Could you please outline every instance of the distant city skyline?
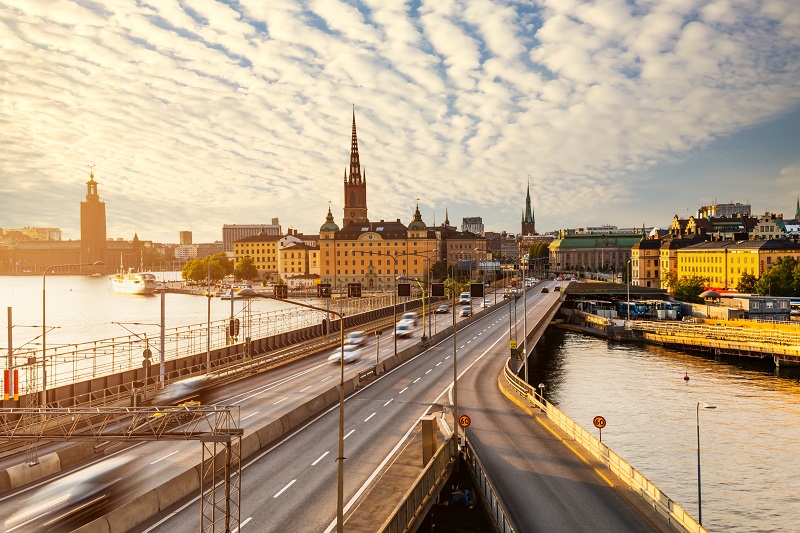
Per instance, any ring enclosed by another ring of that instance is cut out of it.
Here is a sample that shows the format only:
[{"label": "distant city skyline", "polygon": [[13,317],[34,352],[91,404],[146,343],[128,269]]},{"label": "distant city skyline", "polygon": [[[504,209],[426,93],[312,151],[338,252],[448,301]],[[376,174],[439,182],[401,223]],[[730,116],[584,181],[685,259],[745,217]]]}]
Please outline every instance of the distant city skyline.
[{"label": "distant city skyline", "polygon": [[348,166],[353,105],[358,122],[360,156],[367,182],[369,218],[410,222],[417,199],[424,222],[442,224],[446,207],[453,225],[465,217],[482,217],[486,230],[519,233],[529,175],[537,232],[606,224],[629,227],[669,225],[674,214],[685,217],[716,201],[751,203],[754,216],[769,210],[792,218],[800,187],[800,7],[794,0],[743,6],[678,0],[636,5],[602,2],[548,2],[530,6],[485,1],[425,2],[390,7],[371,0],[360,4],[238,1],[138,4],[122,0],[96,9],[65,1],[43,3],[0,0],[4,50],[0,97],[4,133],[0,141],[0,227],[61,227],[64,239],[80,239],[80,203],[92,164],[101,199],[107,206],[108,237],[177,243],[179,230],[192,230],[194,243],[221,240],[223,224],[262,224],[279,217],[282,227],[313,234],[325,220],[329,200],[334,213],[342,213],[342,174]]}]

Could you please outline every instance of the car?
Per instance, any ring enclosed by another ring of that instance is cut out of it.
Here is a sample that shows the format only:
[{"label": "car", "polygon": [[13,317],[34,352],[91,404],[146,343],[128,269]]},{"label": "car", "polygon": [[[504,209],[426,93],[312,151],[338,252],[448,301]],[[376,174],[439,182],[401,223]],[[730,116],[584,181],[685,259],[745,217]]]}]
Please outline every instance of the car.
[{"label": "car", "polygon": [[487,308],[491,306],[492,304],[492,302],[488,300],[484,300],[481,305],[482,308]]},{"label": "car", "polygon": [[346,336],[345,343],[358,346],[362,345],[366,340],[366,334],[362,331],[351,331]]},{"label": "car", "polygon": [[460,310],[459,315],[463,317],[467,317],[471,316],[472,313],[470,308],[468,307],[464,307]]},{"label": "car", "polygon": [[542,293],[549,293],[549,289],[547,287],[543,287],[541,290]]},{"label": "car", "polygon": [[504,293],[503,295],[503,299],[509,299],[511,298],[511,294],[507,293]]},{"label": "car", "polygon": [[415,312],[407,312],[402,315],[402,316],[401,320],[410,322],[413,326],[417,326],[417,313]]},{"label": "car", "polygon": [[396,325],[395,332],[396,337],[409,337],[413,336],[413,325],[407,322],[401,322]]},{"label": "car", "polygon": [[[351,344],[346,344],[343,348],[344,357],[343,359],[345,363],[351,363],[360,359],[362,351],[362,347]],[[328,362],[339,363],[342,359],[342,349],[337,349],[332,355],[328,357]]]},{"label": "car", "polygon": [[446,305],[440,305],[434,312],[434,314],[445,314],[449,313],[449,307]]},{"label": "car", "polygon": [[556,286],[555,288],[554,286],[554,291],[557,292],[561,292],[561,288],[560,286]]}]

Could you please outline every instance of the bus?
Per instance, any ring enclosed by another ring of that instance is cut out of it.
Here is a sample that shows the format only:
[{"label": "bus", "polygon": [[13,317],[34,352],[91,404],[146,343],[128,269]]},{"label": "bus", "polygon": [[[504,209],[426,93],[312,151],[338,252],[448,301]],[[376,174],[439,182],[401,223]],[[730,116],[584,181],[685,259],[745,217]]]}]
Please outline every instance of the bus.
[{"label": "bus", "polygon": [[618,303],[617,312],[620,317],[636,319],[637,318],[645,318],[647,313],[647,307],[645,303],[641,302],[631,302],[623,301]]}]

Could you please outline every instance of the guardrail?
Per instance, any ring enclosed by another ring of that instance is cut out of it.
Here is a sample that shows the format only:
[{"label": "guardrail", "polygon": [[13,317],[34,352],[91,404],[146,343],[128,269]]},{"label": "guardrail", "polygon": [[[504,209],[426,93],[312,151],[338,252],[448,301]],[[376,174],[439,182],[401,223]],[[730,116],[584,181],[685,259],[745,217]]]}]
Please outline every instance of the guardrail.
[{"label": "guardrail", "polygon": [[617,476],[680,531],[691,533],[707,533],[707,530],[685,511],[674,501],[667,496],[642,474],[599,440],[590,432],[583,428],[537,393],[533,387],[519,378],[506,364],[503,375],[510,384],[533,404],[544,410],[548,418]]},{"label": "guardrail", "polygon": [[484,510],[494,518],[498,533],[513,533],[514,529],[507,517],[507,513],[499,498],[496,495],[492,484],[481,462],[477,456],[468,439],[465,439],[465,446],[463,452],[464,459],[469,468],[474,483],[484,504]]},{"label": "guardrail", "polygon": [[413,485],[405,494],[390,516],[378,530],[384,533],[400,533],[410,530],[415,522],[424,518],[423,509],[431,499],[437,486],[448,477],[457,459],[458,449],[455,434],[442,444],[423,472],[418,476]]}]

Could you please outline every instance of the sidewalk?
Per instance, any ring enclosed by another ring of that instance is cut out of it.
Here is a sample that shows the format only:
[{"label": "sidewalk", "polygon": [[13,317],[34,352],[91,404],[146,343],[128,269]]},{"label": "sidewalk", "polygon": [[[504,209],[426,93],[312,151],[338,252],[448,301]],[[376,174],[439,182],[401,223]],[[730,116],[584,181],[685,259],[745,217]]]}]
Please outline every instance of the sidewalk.
[{"label": "sidewalk", "polygon": [[[419,422],[414,431],[395,456],[373,482],[347,514],[344,519],[345,529],[348,533],[374,533],[380,530],[381,525],[393,515],[394,510],[401,501],[408,490],[412,488],[418,476],[423,472],[422,455],[422,442],[421,425]],[[440,426],[437,432],[438,444],[441,445],[448,436],[443,433]],[[452,419],[446,416],[447,423],[451,425]]]}]

